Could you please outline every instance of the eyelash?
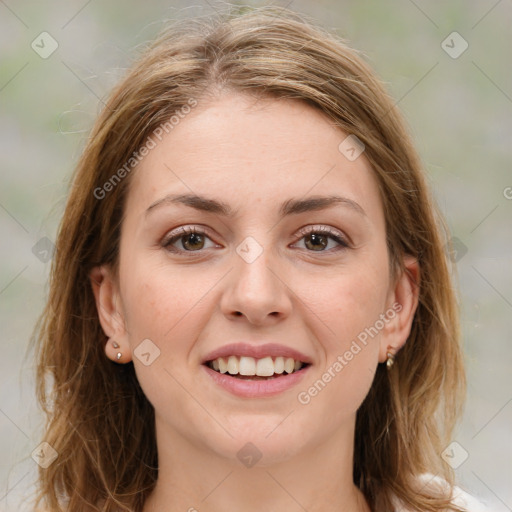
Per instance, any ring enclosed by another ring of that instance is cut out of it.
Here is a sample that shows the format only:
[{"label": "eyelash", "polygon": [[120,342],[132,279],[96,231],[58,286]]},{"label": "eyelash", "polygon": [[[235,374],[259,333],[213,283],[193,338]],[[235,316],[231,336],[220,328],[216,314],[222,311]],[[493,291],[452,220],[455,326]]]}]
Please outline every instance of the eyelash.
[{"label": "eyelash", "polygon": [[[173,243],[188,235],[195,234],[203,235],[210,238],[205,230],[194,227],[185,226],[187,227],[180,227],[178,233],[174,232],[164,239],[161,244],[166,250],[179,255],[184,255],[184,253],[200,253],[204,251],[204,248],[196,251],[190,251],[178,249],[172,246]],[[325,235],[337,242],[340,246],[334,249],[320,251],[306,250],[307,252],[316,253],[329,253],[336,252],[340,250],[344,250],[349,248],[349,244],[345,238],[336,231],[324,226],[318,227],[313,226],[309,228],[302,228],[299,232],[302,236],[299,240],[310,234],[320,234]]]}]

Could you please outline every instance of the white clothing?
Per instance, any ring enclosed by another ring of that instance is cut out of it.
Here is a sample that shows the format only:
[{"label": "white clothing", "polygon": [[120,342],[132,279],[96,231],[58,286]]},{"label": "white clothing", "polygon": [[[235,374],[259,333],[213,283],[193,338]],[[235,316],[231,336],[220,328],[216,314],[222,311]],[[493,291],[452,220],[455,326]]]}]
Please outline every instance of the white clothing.
[{"label": "white clothing", "polygon": [[[458,487],[454,487],[452,503],[465,509],[468,512],[490,512],[489,508],[472,496]],[[423,485],[428,484],[447,484],[444,480],[437,476],[430,474],[423,474],[419,478]],[[410,512],[410,510],[403,505],[398,499],[394,499],[395,508],[395,512]]]}]

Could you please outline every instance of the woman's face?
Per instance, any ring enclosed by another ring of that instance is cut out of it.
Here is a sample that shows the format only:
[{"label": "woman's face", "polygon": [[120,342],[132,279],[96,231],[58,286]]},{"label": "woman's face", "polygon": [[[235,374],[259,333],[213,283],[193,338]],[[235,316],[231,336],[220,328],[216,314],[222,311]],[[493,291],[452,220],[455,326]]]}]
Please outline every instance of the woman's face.
[{"label": "woman's face", "polygon": [[[119,281],[113,281],[105,268],[96,276],[103,294],[96,294],[104,332],[121,345],[120,349],[105,348],[109,358],[122,351],[122,362],[133,361],[139,383],[154,408],[158,435],[231,460],[248,455],[262,456],[259,465],[281,461],[344,435],[350,438],[357,410],[369,390],[379,361],[384,362],[389,345],[397,351],[407,338],[415,306],[415,294],[405,273],[395,283],[390,280],[383,207],[375,177],[364,153],[357,157],[359,149],[320,112],[296,100],[255,100],[247,96],[230,94],[208,104],[201,102],[147,154],[132,175],[121,234]],[[295,372],[296,361],[308,364]],[[416,264],[406,262],[414,273]]]}]

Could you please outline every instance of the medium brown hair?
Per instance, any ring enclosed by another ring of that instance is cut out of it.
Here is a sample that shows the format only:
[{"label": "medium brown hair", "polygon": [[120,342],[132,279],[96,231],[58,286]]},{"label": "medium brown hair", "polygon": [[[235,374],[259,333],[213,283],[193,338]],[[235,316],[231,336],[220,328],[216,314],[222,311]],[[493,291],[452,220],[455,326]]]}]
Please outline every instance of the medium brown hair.
[{"label": "medium brown hair", "polygon": [[96,193],[147,142],[149,135],[192,100],[199,101],[222,90],[273,98],[292,98],[318,108],[344,132],[358,137],[365,145],[365,154],[373,168],[383,200],[392,277],[404,270],[402,258],[407,254],[417,258],[421,272],[420,298],[410,334],[391,371],[379,364],[372,387],[357,413],[353,478],[374,511],[392,510],[394,495],[413,511],[458,510],[445,495],[417,485],[417,475],[427,472],[437,474],[453,485],[453,471],[440,459],[462,410],[465,382],[456,297],[452,288],[450,263],[447,257],[448,230],[433,200],[405,124],[388,93],[361,56],[341,38],[315,24],[310,18],[282,8],[263,7],[234,10],[211,17],[182,20],[171,25],[149,46],[112,93],[94,125],[74,176],[58,235],[51,271],[48,301],[32,336],[37,350],[37,398],[46,416],[44,438],[58,453],[58,457],[47,469],[39,468],[37,503],[52,511],[140,511],[158,476],[158,461],[154,426],[154,413],[137,380],[132,362],[119,366],[104,355],[106,337],[100,325],[89,275],[94,266],[108,264],[117,269],[121,223],[131,174],[127,171],[99,200]]}]

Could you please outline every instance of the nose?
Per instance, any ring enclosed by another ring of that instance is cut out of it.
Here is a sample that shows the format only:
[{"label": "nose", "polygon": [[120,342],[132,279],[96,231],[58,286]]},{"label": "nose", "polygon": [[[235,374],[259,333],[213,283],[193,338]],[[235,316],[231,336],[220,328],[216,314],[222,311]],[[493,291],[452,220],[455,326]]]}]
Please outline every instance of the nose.
[{"label": "nose", "polygon": [[291,296],[292,292],[289,287],[283,267],[272,256],[270,250],[266,249],[253,261],[246,260],[237,253],[234,257],[234,269],[227,275],[228,279],[225,283],[220,305],[223,313],[231,319],[243,317],[252,324],[261,325],[277,322],[289,316],[292,306]]}]

